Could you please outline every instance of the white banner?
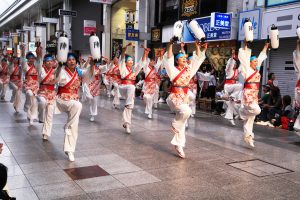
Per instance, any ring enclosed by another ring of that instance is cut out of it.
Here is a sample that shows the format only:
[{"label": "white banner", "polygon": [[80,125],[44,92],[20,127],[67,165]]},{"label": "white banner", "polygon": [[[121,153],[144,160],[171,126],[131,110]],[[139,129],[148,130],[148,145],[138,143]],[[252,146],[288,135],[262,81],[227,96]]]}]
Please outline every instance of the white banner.
[{"label": "white banner", "polygon": [[279,33],[279,37],[281,38],[292,37],[296,37],[296,33],[297,25],[300,25],[300,7],[295,7],[297,8],[292,8],[279,10],[275,11],[267,11],[263,13],[262,22],[261,40],[262,39],[266,39],[268,35],[268,29],[270,29],[271,25],[274,24],[278,27]]},{"label": "white banner", "polygon": [[255,40],[259,39],[260,27],[260,10],[258,9],[255,10],[247,11],[239,13],[238,31],[238,40],[240,41],[245,39],[245,38],[244,27],[243,29],[245,19],[249,18],[251,20],[253,28],[254,38]]},{"label": "white banner", "polygon": [[92,20],[84,20],[84,36],[88,36],[92,33],[96,33],[97,29],[96,28],[96,21]]}]

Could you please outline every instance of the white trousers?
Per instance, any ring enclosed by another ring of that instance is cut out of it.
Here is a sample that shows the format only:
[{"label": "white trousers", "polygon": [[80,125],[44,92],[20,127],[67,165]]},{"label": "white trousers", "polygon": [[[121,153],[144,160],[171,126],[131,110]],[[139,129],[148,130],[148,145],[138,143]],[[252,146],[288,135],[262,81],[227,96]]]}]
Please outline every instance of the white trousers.
[{"label": "white trousers", "polygon": [[0,79],[0,89],[1,93],[0,91],[0,97],[3,98],[5,97],[6,92],[8,88],[8,83],[4,84]]},{"label": "white trousers", "polygon": [[25,94],[26,97],[24,106],[24,110],[27,114],[27,117],[32,120],[37,118],[38,107],[37,102],[36,96],[35,96],[31,90],[27,90]]},{"label": "white trousers", "polygon": [[98,100],[98,96],[93,97],[91,98],[87,96],[88,101],[89,103],[90,111],[90,115],[92,116],[96,116],[98,114],[97,110]]},{"label": "white trousers", "polygon": [[19,110],[20,105],[21,101],[21,89],[18,88],[15,84],[11,82],[10,85],[10,86],[12,90],[12,94],[10,102],[14,104],[13,105],[16,111],[18,112]]},{"label": "white trousers", "polygon": [[113,100],[113,104],[116,105],[120,105],[120,99],[121,95],[120,94],[119,87],[118,83],[115,83],[114,81],[113,86],[114,86],[113,93],[114,99]]},{"label": "white trousers", "polygon": [[240,112],[240,116],[244,121],[243,129],[244,131],[244,136],[246,137],[250,135],[254,138],[253,127],[254,122],[256,115],[260,114],[261,110],[258,104],[251,104],[250,106],[242,105],[241,104]]},{"label": "white trousers", "polygon": [[105,86],[106,86],[108,96],[109,95],[111,95],[111,93],[112,85],[113,85],[111,81],[108,81],[108,80],[104,74],[102,74],[102,79]]},{"label": "white trousers", "polygon": [[195,115],[196,111],[196,94],[195,94],[190,90],[188,90],[189,100],[189,105],[192,111],[191,115],[192,114]]},{"label": "white trousers", "polygon": [[[243,85],[239,83],[237,84],[225,84],[224,87],[225,95],[229,97],[232,97],[236,99],[240,99],[239,98],[243,89]],[[238,113],[235,110],[235,108],[236,106],[234,101],[229,101],[231,100],[227,101],[226,100],[227,110],[226,108],[225,118],[230,120],[233,119],[233,115]]]},{"label": "white trousers", "polygon": [[59,98],[57,98],[57,108],[62,112],[63,112],[67,113],[68,117],[67,122],[64,127],[65,134],[64,145],[64,151],[67,152],[75,152],[76,144],[77,143],[78,131],[79,118],[82,108],[82,104],[78,101],[75,100],[65,101]]},{"label": "white trousers", "polygon": [[154,102],[154,98],[155,94],[144,94],[143,98],[146,105],[145,112],[145,114],[152,114],[152,111]]},{"label": "white trousers", "polygon": [[119,88],[121,96],[125,97],[126,101],[125,102],[125,108],[123,112],[123,121],[125,125],[131,125],[132,114],[132,110],[134,106],[135,90],[135,86],[133,85],[127,85],[123,84],[119,86]]},{"label": "white trousers", "polygon": [[51,104],[47,103],[47,100],[43,97],[38,96],[37,98],[38,102],[39,117],[39,121],[45,122],[43,123],[42,134],[44,135],[51,136],[51,133],[53,121],[53,117],[55,108],[55,104]]},{"label": "white trousers", "polygon": [[186,140],[185,135],[185,130],[187,121],[190,116],[192,112],[192,111],[189,105],[187,104],[183,104],[178,107],[175,106],[172,101],[168,98],[167,101],[167,103],[172,111],[175,111],[176,114],[174,119],[172,123],[172,127],[174,134],[174,136],[171,142],[171,144],[178,146],[184,147],[185,145]]}]

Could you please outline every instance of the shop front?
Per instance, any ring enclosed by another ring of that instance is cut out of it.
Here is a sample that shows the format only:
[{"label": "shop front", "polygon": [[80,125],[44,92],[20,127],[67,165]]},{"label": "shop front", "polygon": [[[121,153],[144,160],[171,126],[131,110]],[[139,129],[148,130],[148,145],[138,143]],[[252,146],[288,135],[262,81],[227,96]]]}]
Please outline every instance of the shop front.
[{"label": "shop front", "polygon": [[[122,49],[122,47],[128,43],[128,41],[126,44],[126,29],[137,29],[136,18],[135,20],[136,14],[136,1],[134,0],[121,0],[113,4],[111,8],[111,51],[110,53],[112,57],[119,57],[121,53]],[[131,55],[135,55],[135,46],[132,47],[134,48],[128,48],[128,49],[127,53]],[[133,45],[135,45],[135,42],[133,42]]]},{"label": "shop front", "polygon": [[296,83],[296,74],[293,65],[293,59],[292,54],[296,47],[296,43],[298,38],[296,38],[296,29],[299,24],[300,5],[297,7],[277,10],[275,11],[264,11],[262,18],[262,25],[261,38],[266,39],[269,33],[269,29],[272,24],[274,24],[279,28],[280,45],[277,50],[271,50],[269,54],[268,65],[268,73],[275,73],[276,78],[278,81],[278,86],[281,91],[281,95],[289,95],[294,98],[294,90]]}]

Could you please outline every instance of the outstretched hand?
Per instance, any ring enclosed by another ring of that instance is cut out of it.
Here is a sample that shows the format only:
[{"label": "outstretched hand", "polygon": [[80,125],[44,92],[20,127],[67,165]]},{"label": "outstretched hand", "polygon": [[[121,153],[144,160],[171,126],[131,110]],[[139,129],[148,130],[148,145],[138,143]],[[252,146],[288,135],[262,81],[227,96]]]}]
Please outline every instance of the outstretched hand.
[{"label": "outstretched hand", "polygon": [[36,53],[38,58],[41,58],[42,56],[42,47],[40,46],[36,48]]}]

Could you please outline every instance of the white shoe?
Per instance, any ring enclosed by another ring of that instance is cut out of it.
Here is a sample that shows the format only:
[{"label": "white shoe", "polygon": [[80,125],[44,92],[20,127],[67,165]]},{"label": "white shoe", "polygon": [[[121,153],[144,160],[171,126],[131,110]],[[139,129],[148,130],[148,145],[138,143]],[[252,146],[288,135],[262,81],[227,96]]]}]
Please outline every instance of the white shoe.
[{"label": "white shoe", "polygon": [[48,136],[44,134],[43,135],[43,140],[48,140]]},{"label": "white shoe", "polygon": [[235,126],[236,125],[233,119],[229,119],[229,121],[231,124],[231,125]]},{"label": "white shoe", "polygon": [[69,161],[74,162],[75,161],[74,154],[73,152],[66,152],[67,156],[68,154]]},{"label": "white shoe", "polygon": [[187,121],[185,126],[187,129],[189,125]]},{"label": "white shoe", "polygon": [[158,104],[156,103],[155,102],[153,106],[156,110],[158,108]]},{"label": "white shoe", "polygon": [[148,119],[152,119],[152,114],[148,114]]},{"label": "white shoe", "polygon": [[128,134],[132,133],[131,132],[129,125],[123,124],[124,129],[125,127],[125,132]]},{"label": "white shoe", "polygon": [[34,119],[29,119],[29,125],[33,125],[34,123]]},{"label": "white shoe", "polygon": [[90,121],[90,122],[94,122],[94,116],[91,116]]},{"label": "white shoe", "polygon": [[251,135],[244,137],[244,139],[245,143],[251,147],[255,148],[253,147],[255,147],[254,142],[254,140],[252,136]]},{"label": "white shoe", "polygon": [[191,114],[191,117],[194,118],[194,114]]},{"label": "white shoe", "polygon": [[159,103],[164,103],[165,101],[165,99],[164,101],[161,97],[158,102]]},{"label": "white shoe", "polygon": [[226,113],[222,113],[220,114],[223,118],[224,117]]},{"label": "white shoe", "polygon": [[241,117],[238,115],[237,115],[233,118],[236,120],[237,120]]},{"label": "white shoe", "polygon": [[114,110],[115,109],[119,109],[118,105],[114,104],[113,105]]},{"label": "white shoe", "polygon": [[272,127],[274,127],[274,125],[268,121],[267,124],[267,126]]},{"label": "white shoe", "polygon": [[131,132],[129,125],[128,127],[127,125],[125,129],[126,133],[130,134]]},{"label": "white shoe", "polygon": [[174,146],[177,154],[180,158],[185,158],[185,154],[182,147],[180,146],[175,146],[177,145]]}]

